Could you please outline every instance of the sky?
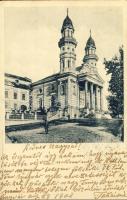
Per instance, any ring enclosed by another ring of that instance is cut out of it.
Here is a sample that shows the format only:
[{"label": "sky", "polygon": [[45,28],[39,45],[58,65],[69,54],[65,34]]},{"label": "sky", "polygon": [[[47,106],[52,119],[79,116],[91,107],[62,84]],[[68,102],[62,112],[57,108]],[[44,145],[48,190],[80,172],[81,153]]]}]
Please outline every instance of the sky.
[{"label": "sky", "polygon": [[69,7],[69,16],[73,23],[75,30],[74,35],[78,43],[76,50],[76,54],[77,58],[76,62],[76,66],[82,65],[84,54],[84,49],[88,38],[90,34],[90,29],[97,48],[96,52],[97,56],[98,54],[99,60],[97,65],[99,73],[105,82],[104,87],[104,95],[107,95],[108,81],[110,77],[107,77],[105,69],[103,64],[104,58],[109,59],[118,53],[119,48],[123,43],[123,21],[122,8],[117,6],[118,7],[113,7],[109,6],[105,7],[99,6],[100,7],[79,6],[62,6],[34,7],[9,7],[5,8],[4,17],[4,58],[5,72],[27,77],[32,79],[32,81],[36,81],[54,73],[59,72],[60,67],[59,64],[59,52],[58,42],[61,37],[61,29],[63,21],[66,16],[66,11]]}]

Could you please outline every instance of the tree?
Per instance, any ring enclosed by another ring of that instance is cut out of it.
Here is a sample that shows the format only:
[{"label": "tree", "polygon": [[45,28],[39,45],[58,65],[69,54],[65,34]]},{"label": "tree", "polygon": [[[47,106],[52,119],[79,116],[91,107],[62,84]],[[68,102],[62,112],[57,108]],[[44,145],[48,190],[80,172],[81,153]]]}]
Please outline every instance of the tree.
[{"label": "tree", "polygon": [[124,60],[123,62],[124,56],[124,54],[123,47],[120,47],[119,50],[119,54],[120,55],[116,56],[110,60],[108,60],[104,59],[105,68],[107,72],[108,75],[112,75],[111,76],[109,83],[109,87],[108,89],[110,93],[110,94],[107,99],[108,101],[109,107],[109,111],[110,109],[112,113],[112,117],[118,117],[118,119],[120,115],[123,115],[124,109],[124,103],[123,88],[124,90],[123,83],[123,68]]}]

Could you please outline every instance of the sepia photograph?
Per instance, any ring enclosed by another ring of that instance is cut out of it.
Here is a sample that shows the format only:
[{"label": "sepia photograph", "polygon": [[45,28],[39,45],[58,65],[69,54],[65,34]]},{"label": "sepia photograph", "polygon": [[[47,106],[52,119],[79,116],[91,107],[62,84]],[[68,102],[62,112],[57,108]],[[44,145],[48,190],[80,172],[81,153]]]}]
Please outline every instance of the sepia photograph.
[{"label": "sepia photograph", "polygon": [[5,7],[4,12],[4,60],[5,72],[4,76],[5,84],[5,142],[8,143],[117,143],[124,142],[124,82],[123,78],[124,66],[124,51],[123,28],[123,8],[119,6],[62,6]]},{"label": "sepia photograph", "polygon": [[52,1],[1,1],[0,4],[0,62],[1,100],[0,131],[1,135],[0,154],[0,200],[9,200],[13,199],[18,200],[61,200],[127,200],[127,141],[126,134],[127,126],[126,122],[127,72],[126,68],[127,46],[127,0],[85,1]]}]

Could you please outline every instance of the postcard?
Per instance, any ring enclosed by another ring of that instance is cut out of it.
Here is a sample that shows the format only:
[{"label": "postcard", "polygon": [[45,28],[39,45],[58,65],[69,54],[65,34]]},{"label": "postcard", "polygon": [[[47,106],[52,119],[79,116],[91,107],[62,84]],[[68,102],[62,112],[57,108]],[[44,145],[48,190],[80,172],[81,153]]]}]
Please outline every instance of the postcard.
[{"label": "postcard", "polygon": [[122,200],[127,199],[127,166],[126,115],[126,76],[127,22],[127,5],[126,1],[101,1],[11,1],[1,2],[0,11],[0,49],[1,53],[0,57],[1,103],[1,146],[0,195],[1,200],[11,199],[18,200],[39,200],[49,199],[92,200],[96,199],[113,200],[117,199]]}]

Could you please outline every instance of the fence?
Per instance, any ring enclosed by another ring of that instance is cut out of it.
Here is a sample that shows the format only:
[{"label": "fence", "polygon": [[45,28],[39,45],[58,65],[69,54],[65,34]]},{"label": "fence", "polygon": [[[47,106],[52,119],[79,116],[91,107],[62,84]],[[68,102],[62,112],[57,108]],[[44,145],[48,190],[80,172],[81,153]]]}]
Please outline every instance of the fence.
[{"label": "fence", "polygon": [[[8,117],[9,119],[21,119],[22,118],[22,114],[10,114]],[[7,118],[7,117],[6,117],[6,118]]]},{"label": "fence", "polygon": [[42,115],[38,115],[37,113],[30,113],[32,114],[28,113],[17,113],[13,114],[9,113],[6,113],[5,118],[7,120],[12,120],[10,119],[15,120],[41,120],[42,119]]},{"label": "fence", "polygon": [[24,119],[31,119],[29,120],[35,119],[35,114],[28,114],[24,113]]}]

